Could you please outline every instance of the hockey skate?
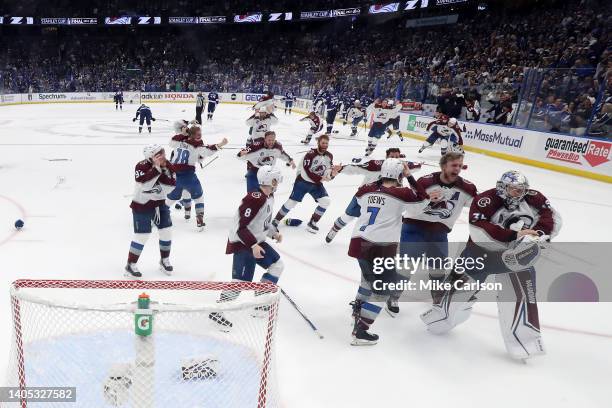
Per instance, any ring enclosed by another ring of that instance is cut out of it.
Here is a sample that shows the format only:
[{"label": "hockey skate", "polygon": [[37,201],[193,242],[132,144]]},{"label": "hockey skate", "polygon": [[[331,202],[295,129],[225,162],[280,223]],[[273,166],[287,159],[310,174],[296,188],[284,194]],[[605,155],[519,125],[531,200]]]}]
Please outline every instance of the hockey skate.
[{"label": "hockey skate", "polygon": [[164,272],[166,275],[171,276],[173,272],[173,267],[170,263],[168,258],[162,258],[159,263],[160,267],[160,271]]},{"label": "hockey skate", "polygon": [[299,142],[305,145],[311,144],[310,143],[310,139],[304,139]]},{"label": "hockey skate", "polygon": [[319,228],[312,220],[307,224],[307,228],[306,228],[308,232],[315,234],[319,232]]},{"label": "hockey skate", "polygon": [[218,329],[223,332],[228,332],[232,329],[233,325],[230,321],[225,318],[222,312],[213,312],[209,314],[209,319],[215,323],[216,323]]},{"label": "hockey skate", "polygon": [[378,334],[370,333],[358,323],[356,321],[355,327],[352,334],[352,339],[351,346],[366,346],[373,345],[377,344],[379,338]]},{"label": "hockey skate", "polygon": [[338,231],[337,231],[332,227],[326,236],[325,241],[330,244],[335,237]]},{"label": "hockey skate", "polygon": [[141,272],[138,269],[135,263],[129,263],[125,266],[125,270],[124,275],[127,277],[131,278],[140,279],[142,276]]},{"label": "hockey skate", "polygon": [[196,219],[197,227],[199,232],[203,231],[206,225],[203,219],[203,215],[201,214],[197,215],[196,214]]},{"label": "hockey skate", "polygon": [[270,306],[268,305],[261,305],[263,306],[258,306],[253,308],[251,315],[254,318],[258,318],[262,319],[268,317],[269,315]]},{"label": "hockey skate", "polygon": [[398,299],[397,299],[390,297],[387,301],[385,307],[386,312],[392,317],[395,318],[399,313],[399,306]]}]

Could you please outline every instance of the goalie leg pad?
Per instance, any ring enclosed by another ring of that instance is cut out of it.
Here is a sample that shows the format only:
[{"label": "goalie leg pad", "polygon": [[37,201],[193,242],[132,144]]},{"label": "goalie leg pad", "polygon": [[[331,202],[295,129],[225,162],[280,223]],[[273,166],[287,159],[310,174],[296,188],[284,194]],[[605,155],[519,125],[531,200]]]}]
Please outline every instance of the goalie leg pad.
[{"label": "goalie leg pad", "polygon": [[521,359],[529,358],[535,355],[546,354],[541,337],[537,303],[535,293],[535,270],[532,268],[521,272],[495,275],[495,280],[502,284],[503,289],[498,295],[498,310],[500,327],[506,348],[512,358]]},{"label": "goalie leg pad", "polygon": [[[443,334],[469,319],[471,315],[472,307],[476,300],[476,290],[456,290],[454,288],[443,293],[439,304],[434,305],[420,316],[422,321],[427,325],[427,330],[435,334]],[[451,273],[445,281],[454,284],[456,281],[460,280],[466,283],[474,282],[474,279],[464,274]]]}]

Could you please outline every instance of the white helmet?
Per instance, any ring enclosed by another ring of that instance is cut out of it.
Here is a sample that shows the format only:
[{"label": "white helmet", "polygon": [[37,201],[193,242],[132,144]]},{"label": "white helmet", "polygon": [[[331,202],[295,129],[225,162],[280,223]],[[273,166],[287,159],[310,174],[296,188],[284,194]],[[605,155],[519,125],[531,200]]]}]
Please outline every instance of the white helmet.
[{"label": "white helmet", "polygon": [[384,161],[381,167],[380,177],[390,179],[396,180],[400,182],[403,176],[404,168],[404,164],[400,159],[396,158],[388,158],[384,160]]},{"label": "white helmet", "polygon": [[144,147],[143,152],[145,159],[149,160],[153,158],[155,155],[164,150],[164,149],[161,145],[155,144],[151,144]]},{"label": "white helmet", "polygon": [[449,127],[453,127],[457,125],[457,119],[455,118],[450,118],[448,121],[448,125]]},{"label": "white helmet", "polygon": [[174,130],[177,134],[182,133],[183,133],[183,128],[187,126],[188,124],[188,122],[184,120],[178,120],[173,123],[173,128]]},{"label": "white helmet", "polygon": [[[268,165],[263,165],[265,166],[260,167],[257,173],[257,177],[259,185],[266,186],[270,186],[275,187],[282,182],[283,178],[280,170],[272,166]],[[276,181],[276,186],[274,185],[274,181]]]},{"label": "white helmet", "polygon": [[358,99],[357,98],[354,102],[355,107],[356,106],[360,106],[361,105],[361,101]]},{"label": "white helmet", "polygon": [[[510,209],[516,209],[527,194],[529,189],[529,184],[527,179],[521,172],[512,170],[505,172],[497,182],[496,185],[496,192],[499,197],[503,199],[506,207]],[[511,187],[519,191],[519,195],[515,196],[508,194],[508,188]]]}]

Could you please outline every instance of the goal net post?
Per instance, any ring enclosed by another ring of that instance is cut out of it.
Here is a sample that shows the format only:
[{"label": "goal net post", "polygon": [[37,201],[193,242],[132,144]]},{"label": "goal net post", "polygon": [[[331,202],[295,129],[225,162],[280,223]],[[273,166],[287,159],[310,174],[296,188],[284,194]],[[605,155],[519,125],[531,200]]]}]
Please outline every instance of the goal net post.
[{"label": "goal net post", "polygon": [[[32,408],[46,405],[27,392],[34,387],[54,388],[71,387],[76,392],[72,401],[58,399],[52,406],[63,407],[128,407],[133,408],[174,407],[278,407],[278,392],[274,367],[274,341],[280,290],[273,284],[249,282],[63,280],[17,280],[11,287],[11,301],[13,318],[13,333],[7,385],[21,392],[6,407]],[[233,301],[220,302],[221,293],[239,294]]]}]

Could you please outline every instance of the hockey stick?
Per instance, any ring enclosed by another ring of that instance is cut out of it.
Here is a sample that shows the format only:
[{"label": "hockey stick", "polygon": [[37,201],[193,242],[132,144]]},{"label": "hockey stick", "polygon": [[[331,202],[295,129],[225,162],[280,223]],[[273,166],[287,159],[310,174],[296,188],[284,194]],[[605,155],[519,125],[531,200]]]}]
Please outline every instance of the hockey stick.
[{"label": "hockey stick", "polygon": [[214,158],[209,161],[209,162],[204,165],[203,166],[201,162],[200,165],[201,169],[203,169],[210,165],[213,162],[217,159],[219,158],[219,156],[215,156]]},{"label": "hockey stick", "polygon": [[[437,164],[433,164],[425,162],[420,163],[424,166],[434,167],[438,168],[441,167]],[[468,169],[468,165],[464,164],[463,166],[462,164],[462,170],[466,170]]]},{"label": "hockey stick", "polygon": [[311,328],[314,332],[319,338],[319,339],[323,339],[324,337],[318,330],[308,317],[306,317],[304,313],[301,311],[297,305],[281,287],[281,292],[289,302]]}]

